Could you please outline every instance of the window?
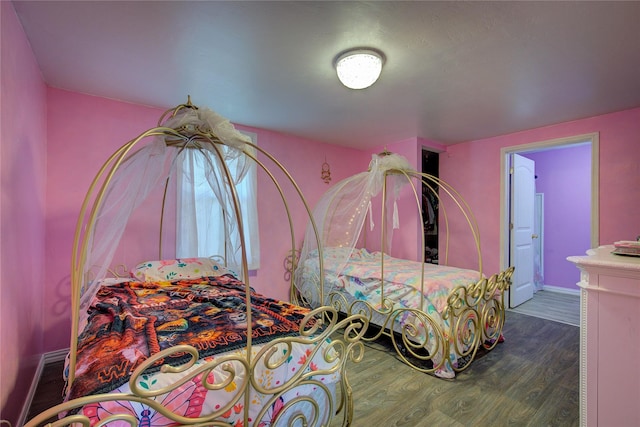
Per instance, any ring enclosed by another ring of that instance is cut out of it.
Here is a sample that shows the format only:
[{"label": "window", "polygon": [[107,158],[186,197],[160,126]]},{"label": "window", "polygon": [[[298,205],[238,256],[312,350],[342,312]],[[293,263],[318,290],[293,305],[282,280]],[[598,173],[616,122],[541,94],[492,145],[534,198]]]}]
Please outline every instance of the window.
[{"label": "window", "polygon": [[[231,197],[229,193],[218,187],[223,172],[216,162],[214,154],[197,150],[184,150],[179,157],[177,187],[178,191],[177,208],[176,257],[204,257],[216,255],[225,256],[229,267],[241,274],[242,259],[239,234]],[[248,265],[250,270],[258,269],[260,262],[257,199],[257,165],[249,159],[247,174],[235,185],[243,222]],[[237,176],[240,166],[236,158],[227,162],[232,176]],[[214,165],[214,174],[207,176],[206,171],[210,170],[210,164]],[[251,133],[243,132],[256,142],[257,136]],[[231,226],[225,234],[225,222]]]}]

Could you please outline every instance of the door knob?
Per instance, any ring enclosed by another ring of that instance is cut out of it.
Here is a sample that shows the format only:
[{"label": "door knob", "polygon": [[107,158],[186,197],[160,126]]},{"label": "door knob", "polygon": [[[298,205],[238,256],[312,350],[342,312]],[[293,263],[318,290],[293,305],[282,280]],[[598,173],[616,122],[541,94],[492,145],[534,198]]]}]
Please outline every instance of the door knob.
[{"label": "door knob", "polygon": [[532,239],[535,239],[539,237],[537,234],[532,234]]}]

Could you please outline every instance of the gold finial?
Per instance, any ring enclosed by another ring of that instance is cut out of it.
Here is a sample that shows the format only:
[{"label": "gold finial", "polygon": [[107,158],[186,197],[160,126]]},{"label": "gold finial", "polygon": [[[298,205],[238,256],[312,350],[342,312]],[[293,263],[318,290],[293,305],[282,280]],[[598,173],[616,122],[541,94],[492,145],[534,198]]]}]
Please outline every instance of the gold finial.
[{"label": "gold finial", "polygon": [[385,146],[383,151],[379,153],[378,154],[379,157],[383,157],[391,154],[390,150],[389,152],[388,150],[386,146]]},{"label": "gold finial", "polygon": [[176,116],[178,112],[184,108],[188,108],[196,110],[199,108],[192,104],[190,95],[187,95],[187,102],[183,104],[181,104],[173,108],[166,111],[165,112],[160,118],[158,122],[158,126],[162,126],[162,124],[167,116],[174,117]]}]

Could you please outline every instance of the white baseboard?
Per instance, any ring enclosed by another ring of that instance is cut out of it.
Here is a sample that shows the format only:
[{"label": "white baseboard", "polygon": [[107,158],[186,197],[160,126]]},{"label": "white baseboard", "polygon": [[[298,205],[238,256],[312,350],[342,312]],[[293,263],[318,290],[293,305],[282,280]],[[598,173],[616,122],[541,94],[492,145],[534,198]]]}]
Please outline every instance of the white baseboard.
[{"label": "white baseboard", "polygon": [[67,348],[58,350],[52,352],[44,353],[43,356],[45,363],[45,365],[50,363],[57,362],[65,360],[66,357],[69,352],[69,348]]},{"label": "white baseboard", "polygon": [[49,363],[61,361],[65,359],[70,349],[67,348],[45,353],[41,355],[28,393],[19,418],[15,427],[22,426],[26,423],[26,419],[34,397],[45,366]]},{"label": "white baseboard", "polygon": [[581,294],[579,289],[569,289],[565,287],[556,286],[550,285],[543,285],[543,286],[542,290],[550,292],[562,293],[566,294],[577,295]]}]

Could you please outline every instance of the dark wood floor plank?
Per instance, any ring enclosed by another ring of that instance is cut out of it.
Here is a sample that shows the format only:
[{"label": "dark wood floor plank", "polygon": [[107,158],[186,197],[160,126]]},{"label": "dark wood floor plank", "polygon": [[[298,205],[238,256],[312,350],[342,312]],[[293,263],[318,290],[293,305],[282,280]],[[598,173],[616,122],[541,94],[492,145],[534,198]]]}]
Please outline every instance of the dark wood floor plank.
[{"label": "dark wood floor plank", "polygon": [[44,369],[39,382],[27,417],[27,421],[31,419],[36,415],[57,404],[62,403],[63,397],[63,390],[64,386],[63,375],[64,361],[58,361],[47,364]]}]

